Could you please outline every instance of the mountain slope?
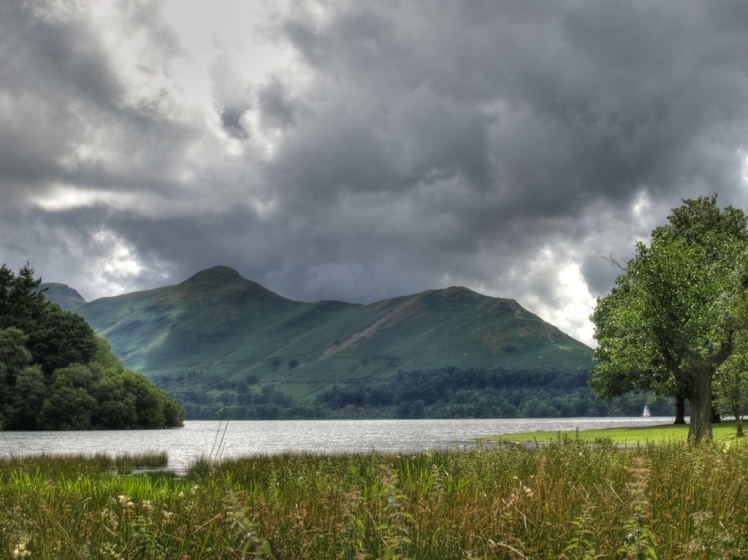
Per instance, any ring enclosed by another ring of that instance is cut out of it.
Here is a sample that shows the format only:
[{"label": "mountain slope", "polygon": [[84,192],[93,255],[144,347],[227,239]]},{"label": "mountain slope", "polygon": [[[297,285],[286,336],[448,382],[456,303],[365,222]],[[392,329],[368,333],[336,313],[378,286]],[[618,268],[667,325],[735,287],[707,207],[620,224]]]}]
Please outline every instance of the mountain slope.
[{"label": "mountain slope", "polygon": [[39,289],[44,290],[47,298],[59,304],[65,311],[76,311],[86,303],[82,296],[74,289],[64,284],[58,283],[42,283]]},{"label": "mountain slope", "polygon": [[[512,300],[489,297],[458,287],[430,291],[364,305],[333,301],[306,303],[288,300],[241,276],[229,267],[216,267],[200,272],[180,284],[92,301],[76,309],[101,334],[107,338],[124,364],[154,378],[197,371],[227,379],[271,384],[296,397],[310,397],[337,383],[371,383],[392,378],[399,371],[452,367],[461,368],[530,370],[539,369],[563,372],[586,370],[591,366],[591,350],[529,312]],[[46,293],[53,301],[58,292]]]}]

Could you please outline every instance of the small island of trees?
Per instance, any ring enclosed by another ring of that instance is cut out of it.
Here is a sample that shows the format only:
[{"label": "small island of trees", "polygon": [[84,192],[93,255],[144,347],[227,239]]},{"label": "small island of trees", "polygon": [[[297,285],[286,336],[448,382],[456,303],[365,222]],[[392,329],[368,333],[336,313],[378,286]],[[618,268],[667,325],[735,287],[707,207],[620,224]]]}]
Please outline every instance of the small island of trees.
[{"label": "small island of trees", "polygon": [[140,374],[124,368],[103,338],[99,337],[81,316],[48,301],[40,289],[41,278],[35,279],[33,270],[28,263],[16,274],[4,264],[0,268],[0,428],[7,430],[38,430],[133,429],[179,427],[183,426],[183,411],[179,403]]}]

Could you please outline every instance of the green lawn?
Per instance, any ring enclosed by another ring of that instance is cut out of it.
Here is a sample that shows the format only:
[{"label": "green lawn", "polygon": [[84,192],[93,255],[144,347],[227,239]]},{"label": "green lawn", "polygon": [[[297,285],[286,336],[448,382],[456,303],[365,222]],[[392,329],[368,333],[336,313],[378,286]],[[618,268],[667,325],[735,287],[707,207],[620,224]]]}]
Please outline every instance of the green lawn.
[{"label": "green lawn", "polygon": [[[574,438],[591,441],[602,439],[607,439],[615,443],[641,444],[683,441],[687,438],[688,425],[667,425],[655,426],[569,431],[540,431],[498,435],[482,438],[478,441],[493,441],[515,443],[523,443],[536,441],[541,442],[555,441],[565,438]],[[734,421],[728,421],[713,425],[713,436],[715,440],[722,440],[735,439],[736,431],[736,425]]]}]

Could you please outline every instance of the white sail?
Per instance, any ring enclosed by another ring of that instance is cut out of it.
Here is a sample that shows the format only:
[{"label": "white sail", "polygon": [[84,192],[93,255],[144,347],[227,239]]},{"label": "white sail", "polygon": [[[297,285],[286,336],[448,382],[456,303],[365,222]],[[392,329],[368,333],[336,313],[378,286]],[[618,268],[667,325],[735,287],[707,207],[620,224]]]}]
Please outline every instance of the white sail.
[{"label": "white sail", "polygon": [[651,413],[647,405],[645,405],[643,411],[642,416],[645,417],[650,417],[651,415]]}]

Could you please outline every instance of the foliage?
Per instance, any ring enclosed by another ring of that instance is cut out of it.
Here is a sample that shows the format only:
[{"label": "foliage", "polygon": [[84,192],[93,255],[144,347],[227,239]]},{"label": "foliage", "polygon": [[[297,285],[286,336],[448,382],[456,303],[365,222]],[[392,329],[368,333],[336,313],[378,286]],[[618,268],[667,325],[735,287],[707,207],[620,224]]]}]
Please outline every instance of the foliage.
[{"label": "foliage", "polygon": [[744,281],[748,267],[746,247],[746,218],[742,211],[729,207],[720,210],[716,205],[716,196],[683,201],[683,206],[673,209],[667,224],[653,230],[649,247],[641,242],[637,244],[635,257],[625,264],[610,295],[599,299],[591,318],[595,325],[595,334],[598,344],[595,354],[596,363],[591,372],[591,384],[601,396],[608,397],[634,389],[649,389],[657,394],[688,398],[691,405],[690,437],[696,440],[711,437],[712,379],[717,368],[731,354],[734,337],[742,320],[735,311],[746,285]]},{"label": "foliage", "polygon": [[490,418],[608,416],[640,416],[646,403],[655,416],[673,415],[672,403],[666,399],[657,399],[647,392],[631,392],[606,402],[598,401],[588,385],[588,374],[584,370],[569,372],[551,370],[461,369],[452,366],[435,370],[400,371],[392,379],[377,382],[335,383],[329,389],[320,391],[313,400],[295,398],[285,392],[283,385],[260,384],[254,377],[240,382],[214,376],[200,369],[180,374],[169,374],[153,379],[157,385],[171,394],[182,404],[187,419],[298,419],[321,418]]},{"label": "foliage", "polygon": [[723,414],[733,416],[736,420],[738,437],[743,436],[743,426],[742,417],[748,398],[748,299],[744,290],[740,295],[733,300],[732,321],[736,333],[733,338],[733,351],[729,358],[717,369],[714,382],[715,402],[718,410]]},{"label": "foliage", "polygon": [[113,477],[113,470],[127,471],[127,464],[105,457],[21,457],[0,460],[0,556],[11,558],[28,551],[31,558],[299,558],[572,558],[745,558],[748,552],[748,446],[685,446],[679,443],[619,449],[605,443],[591,444],[564,438],[532,452],[512,445],[462,452],[438,451],[409,455],[368,453],[332,456],[290,453],[274,457],[258,456],[213,462],[207,459],[198,460],[183,478],[165,472]]},{"label": "foliage", "polygon": [[81,316],[69,311],[63,311],[58,305],[48,305],[36,325],[26,331],[29,336],[27,346],[32,354],[34,363],[38,363],[46,376],[52,375],[55,370],[66,367],[75,363],[87,363],[94,359],[97,349],[97,337],[92,329]]},{"label": "foliage", "polygon": [[736,419],[737,437],[743,436],[743,415],[748,398],[748,356],[743,350],[733,354],[723,363],[717,371],[714,384],[715,399],[718,410],[723,414],[732,416]]},{"label": "foliage", "polygon": [[393,416],[402,418],[519,417],[546,417],[599,415],[593,396],[586,386],[588,378],[587,371],[566,372],[551,370],[507,370],[499,368],[489,370],[448,367],[437,370],[400,372],[387,382],[372,385],[356,384],[336,385],[318,395],[317,400],[334,410],[345,409],[350,406],[367,409],[391,407]]},{"label": "foliage", "polygon": [[0,268],[0,425],[5,429],[25,429],[156,428],[182,426],[183,412],[178,403],[139,374],[126,370],[113,354],[107,342],[98,337],[82,317],[47,301],[39,290],[40,280],[34,280],[34,270],[27,264],[16,275],[3,264]]}]

